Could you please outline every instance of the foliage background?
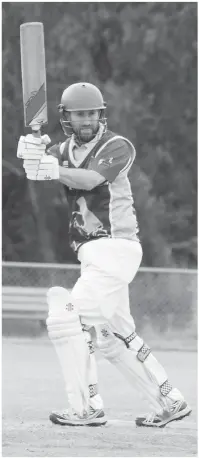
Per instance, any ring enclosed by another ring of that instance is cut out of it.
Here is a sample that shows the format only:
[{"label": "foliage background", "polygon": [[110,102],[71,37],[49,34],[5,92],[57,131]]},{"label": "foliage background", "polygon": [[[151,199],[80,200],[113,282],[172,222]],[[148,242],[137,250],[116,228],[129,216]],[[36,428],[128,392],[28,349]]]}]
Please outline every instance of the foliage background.
[{"label": "foliage background", "polygon": [[135,145],[137,152],[136,162],[130,176],[140,228],[140,237],[144,248],[143,266],[169,266],[196,267],[197,214],[197,2],[182,3],[168,2],[135,3],[117,2],[68,3],[64,2],[2,2],[2,25],[3,39],[2,62],[3,181],[2,221],[3,249],[3,259],[9,261],[74,262],[75,258],[68,245],[68,229],[67,208],[61,185],[53,183],[32,183],[25,180],[21,161],[16,159],[16,152],[19,136],[28,133],[24,128],[21,80],[19,30],[20,23],[38,21],[44,23],[45,35],[49,123],[47,129],[53,143],[65,140],[59,125],[57,107],[62,93],[67,85],[80,81],[88,81],[100,87],[108,104],[109,129],[128,137]]}]

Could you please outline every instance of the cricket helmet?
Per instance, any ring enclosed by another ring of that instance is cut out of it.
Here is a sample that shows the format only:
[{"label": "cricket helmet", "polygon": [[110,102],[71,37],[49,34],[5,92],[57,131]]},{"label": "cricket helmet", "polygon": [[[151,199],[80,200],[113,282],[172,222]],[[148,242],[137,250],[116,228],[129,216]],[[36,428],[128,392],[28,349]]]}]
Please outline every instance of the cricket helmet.
[{"label": "cricket helmet", "polygon": [[95,85],[89,83],[83,82],[81,83],[76,83],[71,85],[67,88],[64,91],[61,98],[61,103],[58,105],[58,109],[61,115],[60,123],[61,123],[65,135],[70,136],[72,133],[72,128],[68,119],[67,113],[78,111],[96,110],[100,110],[100,114],[99,121],[103,123],[106,127],[106,119],[104,115],[106,104],[100,91]]}]

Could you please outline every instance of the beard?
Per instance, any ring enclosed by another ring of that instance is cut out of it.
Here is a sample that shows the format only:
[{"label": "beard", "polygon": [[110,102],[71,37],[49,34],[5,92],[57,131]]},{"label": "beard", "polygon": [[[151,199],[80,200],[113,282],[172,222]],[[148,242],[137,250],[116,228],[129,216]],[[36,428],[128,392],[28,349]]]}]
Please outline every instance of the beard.
[{"label": "beard", "polygon": [[78,129],[74,127],[73,129],[75,136],[79,142],[83,143],[87,143],[91,141],[96,135],[98,131],[99,127],[99,125],[96,126],[98,127],[87,126],[78,128]]}]

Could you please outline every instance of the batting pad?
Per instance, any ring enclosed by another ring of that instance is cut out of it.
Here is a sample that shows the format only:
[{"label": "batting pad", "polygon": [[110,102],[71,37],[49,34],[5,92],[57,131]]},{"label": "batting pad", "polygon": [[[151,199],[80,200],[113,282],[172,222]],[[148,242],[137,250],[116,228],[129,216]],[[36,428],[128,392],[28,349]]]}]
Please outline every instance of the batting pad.
[{"label": "batting pad", "polygon": [[82,329],[79,317],[74,306],[70,301],[70,294],[65,288],[59,287],[53,287],[48,290],[47,295],[47,300],[49,308],[48,317],[46,323],[49,337],[54,345],[62,370],[64,378],[65,386],[69,404],[73,411],[82,416],[89,408],[89,382],[88,378],[89,356],[89,350]]},{"label": "batting pad", "polygon": [[90,331],[86,328],[88,327],[84,325],[83,326],[84,337],[88,347],[89,351],[89,361],[88,374],[89,386],[90,406],[94,409],[103,409],[104,407],[103,401],[99,393],[98,392],[98,382],[97,367],[95,355],[95,348],[93,343],[92,340]]},{"label": "batting pad", "polygon": [[102,353],[124,376],[128,380],[132,386],[136,386],[138,392],[142,393],[145,399],[148,399],[149,403],[156,409],[159,409],[167,405],[166,399],[161,394],[159,383],[163,384],[167,379],[167,375],[164,369],[152,355],[147,353],[143,352],[144,358],[140,355],[142,354],[141,350],[144,349],[144,343],[142,339],[134,333],[136,336],[130,343],[128,349],[123,342],[115,336],[109,326],[100,326],[96,327],[98,347]]}]

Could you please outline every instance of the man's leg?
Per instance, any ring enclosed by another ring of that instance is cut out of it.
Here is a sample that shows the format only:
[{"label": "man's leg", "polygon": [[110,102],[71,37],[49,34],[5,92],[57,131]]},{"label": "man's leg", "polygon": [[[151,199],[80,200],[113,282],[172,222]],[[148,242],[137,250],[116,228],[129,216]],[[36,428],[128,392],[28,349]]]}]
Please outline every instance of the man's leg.
[{"label": "man's leg", "polygon": [[[63,373],[66,391],[70,408],[69,411],[60,414],[55,412],[51,414],[50,418],[52,422],[64,425],[88,425],[95,426],[107,423],[106,422],[103,410],[99,408],[100,398],[96,390],[97,383],[94,362],[91,356],[93,352],[90,338],[88,336],[88,330],[83,331],[78,313],[73,303],[71,303],[71,298],[69,293],[66,289],[59,287],[55,287],[48,290],[47,296],[47,300],[49,307],[49,314],[47,320],[47,327],[49,336],[55,348]],[[94,394],[98,402],[98,408],[91,407],[90,399],[92,399]]]},{"label": "man's leg", "polygon": [[132,385],[136,385],[137,388],[155,409],[155,412],[146,416],[137,417],[136,422],[137,426],[156,426],[161,427],[171,421],[180,419],[190,414],[191,410],[178,389],[172,386],[164,369],[152,354],[150,349],[136,333],[133,318],[125,312],[124,316],[117,312],[110,322],[108,326],[96,326],[98,346],[105,357],[118,368]]},{"label": "man's leg", "polygon": [[91,332],[92,332],[90,327],[84,324],[83,323],[82,327],[89,351],[88,372],[89,395],[89,406],[95,410],[99,409],[102,410],[104,409],[104,404],[102,399],[98,391],[98,384],[97,367],[95,355],[95,346],[92,339]]},{"label": "man's leg", "polygon": [[126,240],[103,239],[85,244],[80,248],[79,259],[83,268],[82,273],[73,290],[74,302],[79,310],[84,323],[94,325],[98,336],[99,346],[105,357],[109,359],[132,383],[136,383],[154,407],[166,411],[165,418],[151,420],[151,414],[149,421],[139,417],[135,423],[139,425],[161,426],[169,421],[180,418],[189,414],[191,410],[186,404],[182,395],[176,388],[172,388],[164,369],[151,353],[150,349],[135,332],[135,325],[129,309],[128,284],[135,276],[140,264],[142,256],[142,251],[138,242],[133,243]]}]

